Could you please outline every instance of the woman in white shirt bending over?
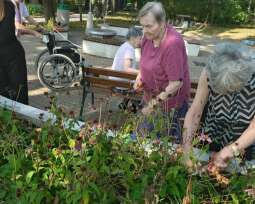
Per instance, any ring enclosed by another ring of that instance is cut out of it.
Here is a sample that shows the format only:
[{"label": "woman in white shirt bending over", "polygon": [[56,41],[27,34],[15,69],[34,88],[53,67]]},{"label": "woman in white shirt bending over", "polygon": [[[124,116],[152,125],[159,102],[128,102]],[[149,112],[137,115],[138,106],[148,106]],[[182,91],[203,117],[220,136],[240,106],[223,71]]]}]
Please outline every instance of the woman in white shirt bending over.
[{"label": "woman in white shirt bending over", "polygon": [[[126,42],[121,45],[116,54],[112,65],[112,69],[119,71],[124,71],[132,73],[139,73],[139,71],[137,68],[136,63],[135,52],[135,48],[141,47],[140,46],[141,41],[143,34],[141,30],[141,29],[134,27],[130,27],[127,33],[126,38]],[[129,98],[124,98],[124,100],[119,104],[119,108],[125,110],[127,107],[130,100]],[[131,101],[133,112],[136,112],[137,108],[137,104],[141,102],[133,100],[132,100]],[[110,77],[113,79],[120,80],[120,78],[116,77]]]},{"label": "woman in white shirt bending over", "polygon": [[127,38],[126,42],[121,45],[116,54],[112,65],[112,69],[119,71],[123,71],[132,72],[138,73],[139,72],[136,68],[135,49],[139,47],[143,33],[142,33],[141,29],[134,27],[130,27],[127,33],[126,39]]}]

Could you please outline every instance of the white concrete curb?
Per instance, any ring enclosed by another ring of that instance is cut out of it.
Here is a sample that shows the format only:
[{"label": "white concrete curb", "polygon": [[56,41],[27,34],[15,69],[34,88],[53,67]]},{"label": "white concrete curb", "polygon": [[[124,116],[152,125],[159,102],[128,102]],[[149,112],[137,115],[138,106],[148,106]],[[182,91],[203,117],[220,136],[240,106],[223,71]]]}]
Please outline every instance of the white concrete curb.
[{"label": "white concrete curb", "polygon": [[[44,122],[50,121],[53,125],[56,121],[56,115],[48,111],[43,110],[27,105],[14,101],[0,95],[0,107],[2,107],[14,112],[20,117],[29,121],[38,126],[42,126]],[[64,122],[63,126],[67,129],[70,128],[75,131],[80,131],[82,127],[83,127],[85,123],[80,121],[76,121],[67,118]]]}]

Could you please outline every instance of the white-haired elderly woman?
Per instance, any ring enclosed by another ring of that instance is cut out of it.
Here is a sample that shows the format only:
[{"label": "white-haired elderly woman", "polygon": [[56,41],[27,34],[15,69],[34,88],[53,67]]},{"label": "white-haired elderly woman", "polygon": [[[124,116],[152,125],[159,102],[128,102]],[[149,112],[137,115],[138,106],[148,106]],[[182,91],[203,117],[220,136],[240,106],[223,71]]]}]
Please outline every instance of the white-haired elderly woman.
[{"label": "white-haired elderly woman", "polygon": [[144,100],[146,104],[142,111],[145,115],[149,115],[160,107],[164,113],[169,113],[174,107],[176,111],[173,118],[173,123],[169,135],[174,136],[179,139],[181,139],[181,132],[179,118],[184,117],[188,108],[188,101],[190,93],[190,79],[187,55],[183,38],[174,28],[166,22],[166,14],[161,2],[147,2],[139,12],[138,18],[143,29],[144,36],[141,47],[140,72],[136,80],[134,88],[137,90],[143,90],[144,94]]},{"label": "white-haired elderly woman", "polygon": [[[199,128],[203,135],[208,137],[211,141],[208,149],[215,153],[212,159],[213,164],[220,169],[224,169],[230,159],[244,152],[245,158],[249,160],[255,157],[255,69],[255,65],[253,59],[254,55],[249,48],[240,44],[228,43],[223,43],[216,46],[215,52],[210,58],[206,68],[202,73],[200,77],[196,94],[193,102],[185,117],[184,125],[183,140],[184,150],[186,154],[191,150],[193,137],[196,135]],[[187,159],[187,165],[192,165],[191,161]],[[201,119],[203,113],[203,119]]]}]

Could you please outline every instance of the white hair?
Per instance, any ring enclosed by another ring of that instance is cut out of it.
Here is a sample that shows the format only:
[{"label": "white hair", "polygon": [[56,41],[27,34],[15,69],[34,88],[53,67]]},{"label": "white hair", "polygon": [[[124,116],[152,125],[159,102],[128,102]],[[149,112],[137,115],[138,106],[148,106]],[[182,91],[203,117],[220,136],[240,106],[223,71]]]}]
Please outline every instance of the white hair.
[{"label": "white hair", "polygon": [[166,20],[166,13],[164,8],[163,7],[162,3],[158,2],[154,2],[154,1],[152,2],[148,2],[143,6],[139,12],[138,16],[138,20],[139,19],[148,14],[148,13],[152,13],[155,18],[155,20],[159,23],[165,22]]},{"label": "white hair", "polygon": [[255,54],[252,50],[245,46],[239,43],[221,43],[216,46],[215,53],[209,59],[206,69],[209,81],[210,84],[213,90],[219,93],[224,94],[236,91],[240,91],[250,80],[252,76],[255,72]]}]

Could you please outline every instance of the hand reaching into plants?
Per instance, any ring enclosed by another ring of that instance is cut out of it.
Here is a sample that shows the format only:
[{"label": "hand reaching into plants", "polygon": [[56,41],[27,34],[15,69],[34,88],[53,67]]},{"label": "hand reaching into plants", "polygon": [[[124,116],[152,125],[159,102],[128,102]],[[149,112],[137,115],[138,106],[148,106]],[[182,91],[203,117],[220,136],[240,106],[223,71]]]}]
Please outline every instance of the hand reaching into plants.
[{"label": "hand reaching into plants", "polygon": [[[220,174],[220,169],[216,166],[215,165],[212,159],[207,166],[207,170],[210,175],[214,177],[215,177],[218,182],[219,183],[224,185],[228,185],[229,183],[229,179]],[[214,153],[213,157],[215,155]]]},{"label": "hand reaching into plants", "polygon": [[140,92],[143,90],[143,84],[141,79],[140,72],[137,76],[135,83],[133,88],[134,88],[135,91]]},{"label": "hand reaching into plants", "polygon": [[248,195],[249,196],[255,199],[255,188],[250,188],[243,191],[246,192]]},{"label": "hand reaching into plants", "polygon": [[147,103],[149,104],[142,109],[142,113],[147,116],[151,114],[154,110],[155,106],[159,103],[158,102],[156,99],[152,99]]},{"label": "hand reaching into plants", "polygon": [[221,170],[226,168],[227,166],[227,162],[234,156],[233,153],[232,148],[231,150],[230,146],[227,146],[222,149],[222,150],[217,153],[213,155],[212,160],[213,164],[218,168]]},{"label": "hand reaching into plants", "polygon": [[149,105],[147,106],[142,109],[142,113],[146,116],[150,115],[153,111],[153,107],[152,107]]},{"label": "hand reaching into plants", "polygon": [[194,165],[191,159],[190,158],[190,152],[192,148],[192,145],[190,144],[186,143],[184,144],[183,145],[183,150],[184,154],[183,157],[184,155],[183,159],[183,163],[186,167],[192,171],[192,170],[194,166]]}]

